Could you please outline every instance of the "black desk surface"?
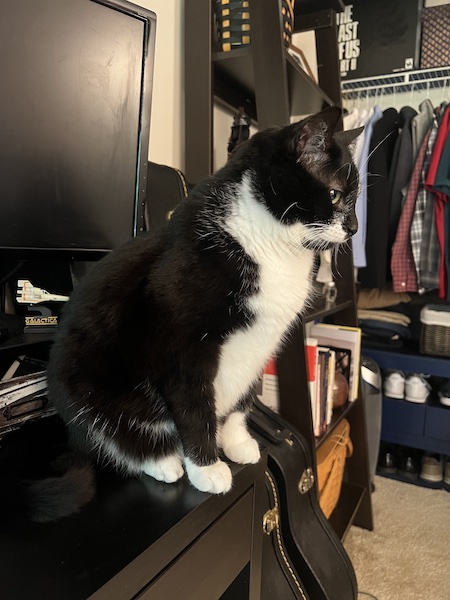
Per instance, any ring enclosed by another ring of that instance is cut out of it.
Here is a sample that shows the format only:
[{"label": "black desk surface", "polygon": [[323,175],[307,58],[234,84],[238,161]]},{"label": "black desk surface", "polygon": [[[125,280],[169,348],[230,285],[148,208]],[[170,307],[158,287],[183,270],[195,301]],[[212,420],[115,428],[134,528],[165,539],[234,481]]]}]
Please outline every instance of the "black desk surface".
[{"label": "black desk surface", "polygon": [[[185,477],[174,484],[164,484],[147,477],[124,479],[109,471],[98,472],[96,498],[77,514],[52,523],[41,524],[28,522],[10,523],[7,515],[0,515],[0,597],[5,600],[85,600],[156,541],[158,550],[148,567],[147,582],[169,563],[224,510],[241,494],[247,479],[245,471],[254,469],[254,465],[245,467],[233,465],[234,486],[231,492],[223,496],[213,496],[198,491],[191,486]],[[176,524],[176,538],[173,529]]]}]

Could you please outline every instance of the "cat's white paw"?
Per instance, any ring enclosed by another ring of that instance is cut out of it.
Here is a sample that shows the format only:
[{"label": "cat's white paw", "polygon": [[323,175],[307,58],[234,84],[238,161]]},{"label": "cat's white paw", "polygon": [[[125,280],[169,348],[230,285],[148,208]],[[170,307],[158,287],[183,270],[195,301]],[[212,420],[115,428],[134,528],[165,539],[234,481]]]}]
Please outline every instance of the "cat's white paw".
[{"label": "cat's white paw", "polygon": [[239,464],[256,464],[260,459],[261,455],[258,443],[254,439],[249,436],[247,439],[235,445],[225,446],[223,448],[225,455],[232,461]]},{"label": "cat's white paw", "polygon": [[169,483],[175,482],[183,476],[184,472],[182,461],[178,455],[172,455],[153,461],[148,461],[143,468],[143,472],[157,480]]},{"label": "cat's white paw", "polygon": [[218,428],[217,439],[218,446],[222,448],[226,456],[235,463],[242,464],[253,464],[258,462],[260,458],[260,452],[258,443],[252,438],[247,429],[246,420],[246,414],[239,411],[231,412],[223,425]]},{"label": "cat's white paw", "polygon": [[227,493],[231,489],[232,483],[232,476],[231,471],[227,464],[220,460],[211,465],[205,466],[197,466],[193,462],[186,458],[185,461],[187,474],[190,481],[198,490],[215,494]]}]

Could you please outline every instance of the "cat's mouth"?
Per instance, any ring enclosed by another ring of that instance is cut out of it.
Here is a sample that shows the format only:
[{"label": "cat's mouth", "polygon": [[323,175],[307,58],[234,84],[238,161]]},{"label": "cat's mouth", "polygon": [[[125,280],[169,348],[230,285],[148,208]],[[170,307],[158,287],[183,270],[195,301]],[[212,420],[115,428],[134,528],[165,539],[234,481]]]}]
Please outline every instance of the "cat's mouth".
[{"label": "cat's mouth", "polygon": [[347,242],[351,237],[354,234],[344,228],[341,222],[334,220],[335,221],[327,224],[323,223],[319,224],[315,223],[306,228],[306,235],[303,236],[302,243],[303,247],[312,251],[319,252],[335,248],[342,244]]}]

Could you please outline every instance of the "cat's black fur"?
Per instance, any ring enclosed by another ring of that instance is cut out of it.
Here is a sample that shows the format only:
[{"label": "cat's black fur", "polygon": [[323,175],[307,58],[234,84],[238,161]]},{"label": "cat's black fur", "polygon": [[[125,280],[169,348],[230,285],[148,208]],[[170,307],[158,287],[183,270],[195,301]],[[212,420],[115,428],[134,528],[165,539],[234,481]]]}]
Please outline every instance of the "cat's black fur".
[{"label": "cat's black fur", "polygon": [[[48,365],[49,396],[69,429],[71,440],[78,450],[133,474],[144,471],[166,482],[177,480],[185,468],[192,483],[201,490],[222,493],[232,484],[229,469],[219,458],[219,449],[236,462],[257,462],[260,452],[246,431],[245,414],[251,400],[250,389],[270,354],[274,352],[310,297],[312,260],[317,252],[343,242],[357,230],[354,208],[358,178],[348,147],[361,130],[332,135],[341,112],[334,107],[292,126],[261,132],[242,145],[224,168],[195,187],[187,200],[178,207],[170,223],[158,233],[136,238],[100,261],[73,292],[65,310]],[[277,287],[266,274],[275,260],[275,275],[287,266]],[[333,205],[329,189],[338,189],[343,199]],[[233,390],[227,397],[228,382]]]}]

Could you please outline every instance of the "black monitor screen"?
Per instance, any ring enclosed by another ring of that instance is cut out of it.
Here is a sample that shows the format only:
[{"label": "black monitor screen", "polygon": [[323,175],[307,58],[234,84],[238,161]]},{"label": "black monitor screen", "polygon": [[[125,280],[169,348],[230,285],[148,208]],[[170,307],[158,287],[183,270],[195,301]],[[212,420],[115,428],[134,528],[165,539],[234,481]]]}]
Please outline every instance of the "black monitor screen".
[{"label": "black monitor screen", "polygon": [[37,250],[75,253],[85,251],[104,252],[115,248],[140,231],[145,191],[155,30],[155,14],[121,0],[0,0],[0,248],[21,251]]}]

